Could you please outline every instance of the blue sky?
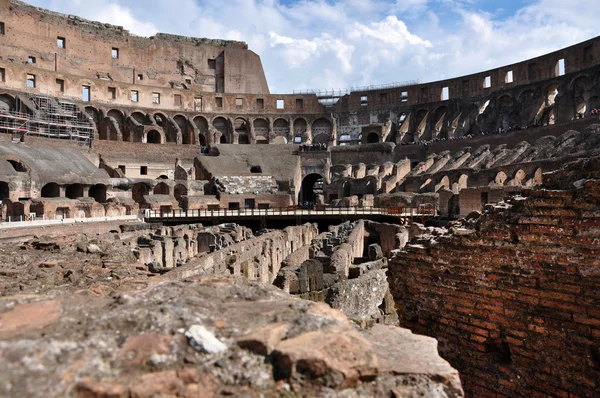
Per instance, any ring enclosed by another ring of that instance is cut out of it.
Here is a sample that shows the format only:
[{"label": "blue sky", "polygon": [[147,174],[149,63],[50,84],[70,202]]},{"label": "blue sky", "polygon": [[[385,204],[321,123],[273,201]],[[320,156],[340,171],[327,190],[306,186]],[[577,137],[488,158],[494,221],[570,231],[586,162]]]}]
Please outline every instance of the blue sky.
[{"label": "blue sky", "polygon": [[481,71],[531,58],[599,35],[600,7],[584,5],[577,11],[570,2],[562,0],[237,0],[28,0],[31,4],[61,12],[123,26],[133,33],[146,36],[161,32],[201,37],[232,39],[245,41],[261,57],[272,93],[289,93],[296,89],[336,89],[414,80],[433,81]]}]

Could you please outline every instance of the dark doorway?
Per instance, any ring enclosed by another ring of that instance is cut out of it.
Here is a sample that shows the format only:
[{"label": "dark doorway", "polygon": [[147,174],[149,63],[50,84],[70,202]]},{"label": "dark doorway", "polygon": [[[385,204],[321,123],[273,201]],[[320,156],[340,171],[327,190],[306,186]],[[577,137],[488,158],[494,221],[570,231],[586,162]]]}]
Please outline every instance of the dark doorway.
[{"label": "dark doorway", "polygon": [[316,195],[322,191],[324,179],[320,174],[313,173],[308,175],[304,178],[302,182],[301,189],[299,197],[299,204],[303,205],[307,203],[313,204],[315,203]]},{"label": "dark doorway", "polygon": [[41,196],[47,198],[60,197],[60,188],[58,184],[54,183],[49,183],[43,186],[41,193]]}]

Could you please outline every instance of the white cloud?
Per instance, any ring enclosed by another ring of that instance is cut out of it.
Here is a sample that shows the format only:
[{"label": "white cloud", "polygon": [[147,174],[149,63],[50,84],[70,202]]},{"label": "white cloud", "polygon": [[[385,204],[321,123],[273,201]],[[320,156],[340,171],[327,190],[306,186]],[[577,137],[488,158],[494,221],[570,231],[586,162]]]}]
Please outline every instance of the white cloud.
[{"label": "white cloud", "polygon": [[597,36],[597,21],[600,17],[600,7],[586,7],[584,12],[573,13],[572,5],[562,0],[531,0],[518,10],[490,9],[486,0],[300,0],[285,4],[278,0],[230,0],[217,2],[208,0],[180,0],[174,8],[172,0],[28,0],[36,5],[122,26],[137,34],[151,35],[158,31],[192,36],[244,40],[261,57],[272,92],[290,92],[295,88],[340,88],[417,79],[429,81],[468,74],[524,60]]}]

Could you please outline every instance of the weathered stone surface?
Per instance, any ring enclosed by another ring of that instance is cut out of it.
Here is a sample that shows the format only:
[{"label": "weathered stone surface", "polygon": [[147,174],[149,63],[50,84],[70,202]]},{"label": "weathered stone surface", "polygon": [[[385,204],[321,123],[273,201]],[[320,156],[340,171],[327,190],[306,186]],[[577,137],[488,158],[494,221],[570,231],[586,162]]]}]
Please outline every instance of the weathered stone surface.
[{"label": "weathered stone surface", "polygon": [[355,279],[341,281],[333,285],[330,289],[326,301],[334,308],[338,309],[351,318],[363,321],[370,321],[382,318],[382,314],[379,307],[382,303],[389,286],[387,281],[385,268],[368,272]]},{"label": "weathered stone surface", "polygon": [[376,244],[370,244],[368,248],[368,252],[369,260],[372,261],[378,260],[383,258],[384,257],[383,252],[380,245]]},{"label": "weathered stone surface", "polygon": [[[21,296],[5,297],[0,304],[3,320],[11,317],[12,311],[43,303],[53,313],[52,320],[35,324],[35,328],[12,329],[0,342],[0,396],[34,396],[43,390],[46,396],[108,397],[157,397],[276,396],[279,391],[299,396],[390,396],[393,390],[413,377],[423,391],[445,390],[451,381],[459,384],[457,372],[432,351],[427,354],[431,378],[420,377],[421,367],[401,369],[395,362],[396,356],[420,363],[417,352],[386,351],[377,348],[375,338],[382,342],[402,338],[395,335],[403,329],[385,326],[375,332],[358,329],[346,316],[323,303],[315,303],[296,299],[277,289],[244,279],[212,276],[177,282],[139,283],[124,284],[104,297],[84,296],[80,293],[63,294],[50,300],[33,302],[47,296]],[[184,333],[194,325],[202,326],[227,347],[216,355],[200,352],[190,346]],[[420,342],[421,336],[411,336],[417,346],[434,350],[434,344]],[[399,369],[409,374],[398,374]]]}]

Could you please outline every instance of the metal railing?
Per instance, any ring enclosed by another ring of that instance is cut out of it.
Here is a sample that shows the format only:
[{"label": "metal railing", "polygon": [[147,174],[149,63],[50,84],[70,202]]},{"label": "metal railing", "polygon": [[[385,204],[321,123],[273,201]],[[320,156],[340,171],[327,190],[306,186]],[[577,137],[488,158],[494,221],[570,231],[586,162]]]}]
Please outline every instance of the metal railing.
[{"label": "metal railing", "polygon": [[435,206],[431,205],[424,205],[420,206],[392,207],[379,208],[373,207],[348,207],[344,208],[334,207],[327,207],[308,209],[301,208],[296,206],[284,208],[260,209],[238,209],[234,210],[230,209],[206,210],[173,210],[169,212],[151,210],[147,209],[144,213],[145,219],[173,219],[226,218],[263,217],[296,217],[307,216],[311,217],[328,216],[384,215],[402,217],[428,217],[437,215]]},{"label": "metal railing", "polygon": [[333,89],[329,90],[325,89],[313,89],[293,90],[293,94],[313,94],[319,97],[340,97],[355,92],[377,91],[378,90],[406,87],[417,85],[422,83],[422,81],[418,79],[401,82],[396,82],[378,85],[362,86],[352,87],[344,89]]}]

